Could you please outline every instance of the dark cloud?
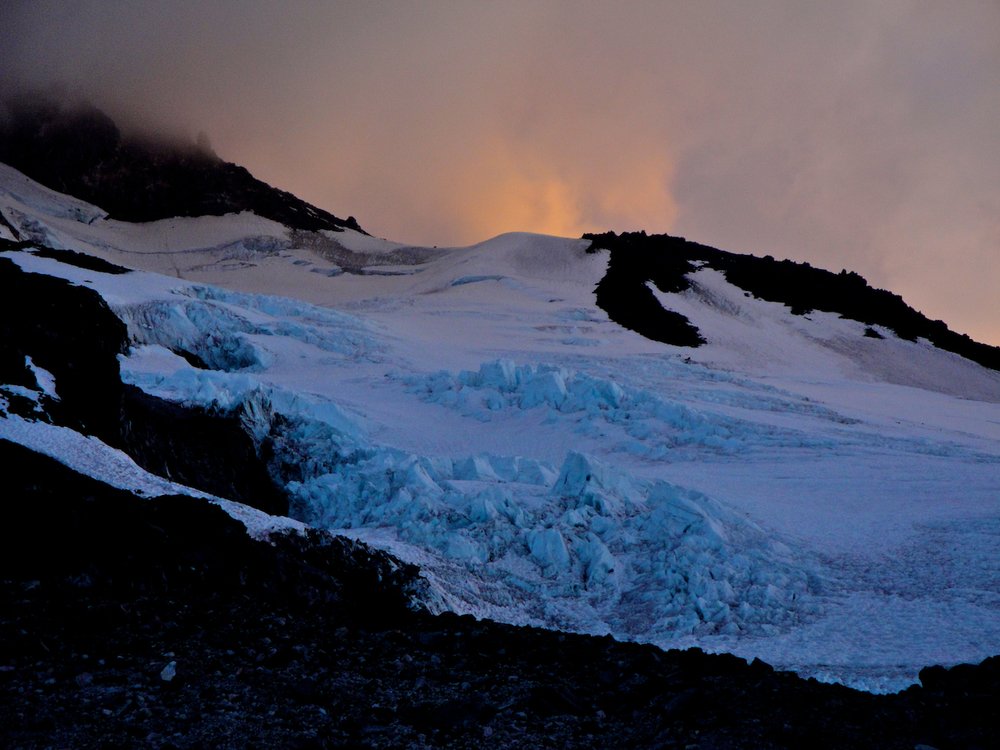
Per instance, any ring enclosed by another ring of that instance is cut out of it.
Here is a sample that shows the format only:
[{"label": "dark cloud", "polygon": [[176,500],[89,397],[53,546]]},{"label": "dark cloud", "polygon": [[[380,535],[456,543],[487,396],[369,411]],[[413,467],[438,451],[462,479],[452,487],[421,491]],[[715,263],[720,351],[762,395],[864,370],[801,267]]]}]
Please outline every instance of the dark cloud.
[{"label": "dark cloud", "polygon": [[162,2],[6,2],[0,12],[0,69],[7,85],[61,85],[137,125],[166,132],[208,132],[220,156],[248,165],[257,175],[394,239],[438,244],[471,242],[503,230],[522,229],[570,234],[606,228],[671,231],[723,247],[801,259],[838,270],[845,266],[903,294],[924,311],[974,335],[1000,343],[1000,224],[1000,5],[972,0],[944,5],[915,2],[628,2],[382,3]]}]

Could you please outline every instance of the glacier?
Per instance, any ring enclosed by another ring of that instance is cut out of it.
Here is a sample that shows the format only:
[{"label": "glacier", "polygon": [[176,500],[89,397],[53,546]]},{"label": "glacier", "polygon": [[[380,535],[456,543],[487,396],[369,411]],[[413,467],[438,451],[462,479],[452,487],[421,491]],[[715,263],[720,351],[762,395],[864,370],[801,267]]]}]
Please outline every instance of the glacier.
[{"label": "glacier", "polygon": [[[785,306],[748,297],[712,268],[696,269],[690,290],[655,297],[696,324],[709,342],[695,350],[657,344],[614,324],[592,301],[608,259],[577,239],[507,234],[472,247],[420,251],[346,230],[337,236],[337,265],[314,248],[328,245],[248,214],[168,220],[138,226],[107,220],[100,211],[18,181],[4,215],[27,236],[138,269],[121,277],[72,266],[22,250],[5,254],[26,271],[57,276],[98,291],[128,328],[131,349],[119,359],[123,381],[159,397],[238,416],[291,501],[290,527],[316,526],[368,542],[418,566],[429,583],[426,606],[506,621],[761,658],[775,666],[877,692],[904,689],[922,666],[981,660],[1000,648],[1000,375],[922,342],[865,338],[863,324],[822,312],[793,317]],[[4,414],[0,432],[89,471],[115,473],[130,487],[160,487],[108,447]],[[58,397],[59,382],[36,367],[36,379],[48,397]],[[327,273],[353,260],[367,274]]]}]

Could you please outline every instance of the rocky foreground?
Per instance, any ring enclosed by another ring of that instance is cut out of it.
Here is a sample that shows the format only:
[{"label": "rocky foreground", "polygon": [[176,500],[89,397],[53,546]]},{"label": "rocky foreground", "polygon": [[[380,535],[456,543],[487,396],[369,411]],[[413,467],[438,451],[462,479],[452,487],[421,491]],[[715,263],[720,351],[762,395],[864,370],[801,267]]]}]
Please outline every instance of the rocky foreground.
[{"label": "rocky foreground", "polygon": [[1000,659],[952,669],[930,668],[921,673],[922,686],[887,697],[804,680],[732,657],[677,651],[414,611],[410,603],[422,584],[415,570],[363,545],[317,533],[256,541],[219,508],[186,496],[143,499],[109,487],[15,444],[0,441],[0,462],[5,468],[5,521],[0,530],[0,746],[11,748],[237,748],[412,747],[917,748],[989,748],[999,735]]}]

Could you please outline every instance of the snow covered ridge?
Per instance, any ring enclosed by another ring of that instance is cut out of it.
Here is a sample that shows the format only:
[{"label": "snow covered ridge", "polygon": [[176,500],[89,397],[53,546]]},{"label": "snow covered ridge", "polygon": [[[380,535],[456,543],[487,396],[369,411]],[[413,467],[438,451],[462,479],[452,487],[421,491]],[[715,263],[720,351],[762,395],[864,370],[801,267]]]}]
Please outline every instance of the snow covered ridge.
[{"label": "snow covered ridge", "polygon": [[37,421],[28,421],[16,415],[6,413],[6,407],[0,402],[0,438],[20,445],[57,460],[68,468],[138,496],[153,497],[168,495],[185,495],[203,499],[223,509],[228,515],[244,524],[250,538],[266,541],[271,534],[285,532],[303,533],[307,527],[301,522],[268,514],[244,504],[212,496],[187,486],[164,479],[141,468],[125,453],[106,444],[97,438],[85,435],[68,428]]},{"label": "snow covered ridge", "polygon": [[[590,252],[608,250],[612,257],[608,275],[598,288],[598,304],[624,325],[654,339],[684,346],[697,346],[705,342],[687,329],[682,320],[664,319],[650,313],[637,320],[633,315],[637,304],[644,303],[652,312],[656,312],[651,293],[645,286],[651,282],[663,293],[682,292],[690,286],[686,276],[700,267],[710,267],[724,273],[728,282],[759,298],[788,305],[793,315],[801,315],[816,310],[831,312],[874,326],[890,329],[901,338],[912,341],[921,336],[942,349],[956,353],[993,370],[1000,370],[1000,348],[976,342],[966,335],[952,332],[943,321],[932,321],[906,304],[898,295],[870,287],[860,274],[843,270],[838,274],[791,261],[777,261],[773,258],[734,254],[668,235],[647,235],[643,232],[617,234],[609,233],[584,235],[591,241]],[[882,335],[870,327],[865,333],[876,338]]]}]

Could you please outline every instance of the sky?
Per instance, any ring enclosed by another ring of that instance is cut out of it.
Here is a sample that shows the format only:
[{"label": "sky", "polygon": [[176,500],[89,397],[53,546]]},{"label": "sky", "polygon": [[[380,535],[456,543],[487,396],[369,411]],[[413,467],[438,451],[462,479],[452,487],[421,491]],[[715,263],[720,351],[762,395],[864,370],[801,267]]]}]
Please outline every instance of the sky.
[{"label": "sky", "polygon": [[0,88],[51,87],[90,100],[122,122],[169,134],[207,134],[217,154],[339,216],[353,215],[371,234],[427,245],[465,245],[509,230],[571,235],[611,229],[667,232],[725,249],[804,261],[833,270],[852,269],[957,330],[1000,346],[1000,3],[995,0],[835,2],[708,0],[703,2],[558,0],[336,2],[6,0],[0,7]]}]

